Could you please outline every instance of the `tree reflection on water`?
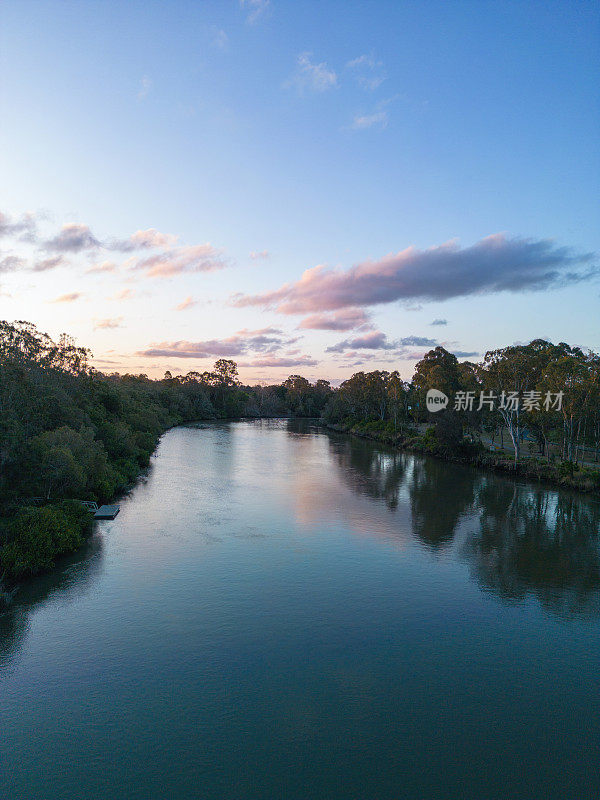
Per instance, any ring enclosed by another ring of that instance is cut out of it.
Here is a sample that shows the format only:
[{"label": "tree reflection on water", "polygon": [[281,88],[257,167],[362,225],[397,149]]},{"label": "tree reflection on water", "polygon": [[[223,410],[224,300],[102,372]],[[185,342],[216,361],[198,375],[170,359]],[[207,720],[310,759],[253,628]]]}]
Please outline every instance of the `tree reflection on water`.
[{"label": "tree reflection on water", "polygon": [[433,459],[402,454],[360,439],[331,435],[330,447],[345,483],[358,493],[383,500],[392,513],[405,497],[410,506],[413,536],[433,554],[451,546],[470,564],[473,576],[482,588],[507,601],[521,601],[532,595],[547,609],[561,616],[600,615],[600,502],[589,497],[533,485],[519,484],[505,477]]},{"label": "tree reflection on water", "polygon": [[62,559],[57,568],[21,585],[11,607],[0,615],[0,669],[9,662],[11,656],[19,647],[28,629],[30,615],[33,610],[43,606],[60,596],[76,597],[86,591],[101,569],[102,561],[102,536],[95,532],[81,549],[72,555]]}]

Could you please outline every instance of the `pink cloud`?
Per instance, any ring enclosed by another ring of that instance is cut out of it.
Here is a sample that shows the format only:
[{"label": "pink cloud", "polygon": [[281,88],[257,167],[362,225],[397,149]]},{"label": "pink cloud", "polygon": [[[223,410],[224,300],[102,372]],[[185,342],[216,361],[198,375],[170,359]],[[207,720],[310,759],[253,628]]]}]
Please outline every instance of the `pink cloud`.
[{"label": "pink cloud", "polygon": [[270,357],[254,359],[248,364],[243,366],[258,367],[288,368],[302,366],[316,366],[319,362],[306,355],[295,358],[279,357]]},{"label": "pink cloud", "polygon": [[176,248],[138,260],[133,268],[137,270],[145,270],[147,277],[169,277],[177,274],[189,272],[209,272],[223,269],[226,265],[225,261],[222,256],[222,251],[207,243],[202,245],[184,246]]},{"label": "pink cloud", "polygon": [[94,265],[87,270],[86,269],[86,274],[102,273],[115,272],[117,268],[115,263],[111,261],[106,260]]},{"label": "pink cloud", "polygon": [[192,296],[187,296],[185,300],[180,303],[176,306],[176,311],[183,311],[188,309],[198,304],[199,301],[192,298]]},{"label": "pink cloud", "polygon": [[76,292],[64,294],[49,302],[58,303],[67,303],[74,302],[78,300],[83,298],[83,294]]},{"label": "pink cloud", "polygon": [[155,249],[165,249],[173,246],[176,242],[178,237],[172,234],[166,234],[159,231],[154,228],[150,228],[145,230],[138,230],[127,239],[121,240],[113,240],[107,243],[107,248],[113,250],[124,252],[131,252],[136,250]]},{"label": "pink cloud", "polygon": [[303,319],[300,323],[298,327],[302,329],[329,330],[344,331],[366,326],[370,324],[369,316],[362,309],[356,308],[350,308],[346,309],[341,309],[332,313],[321,313],[313,314]]},{"label": "pink cloud", "polygon": [[123,316],[116,318],[112,318],[96,320],[94,323],[94,329],[113,329],[122,327]]},{"label": "pink cloud", "polygon": [[119,292],[110,298],[109,299],[120,301],[130,299],[134,296],[133,290],[129,289],[124,289]]},{"label": "pink cloud", "polygon": [[510,239],[503,234],[496,234],[483,239],[470,247],[462,248],[454,241],[425,250],[411,247],[376,261],[364,261],[345,271],[319,265],[305,271],[300,280],[263,294],[235,297],[232,303],[238,307],[257,306],[276,309],[280,313],[291,314],[326,311],[388,303],[400,300],[438,301],[460,296],[505,291],[513,292],[542,290],[551,286],[577,282],[597,275],[599,271],[595,266],[581,273],[572,268],[590,262],[594,254],[577,254],[548,240]]},{"label": "pink cloud", "polygon": [[214,357],[234,358],[251,352],[262,353],[273,353],[297,340],[288,338],[278,329],[269,327],[257,330],[250,330],[244,329],[225,339],[216,339],[193,342],[183,340],[172,342],[164,342],[156,344],[137,354],[149,357],[165,357],[202,359]]},{"label": "pink cloud", "polygon": [[169,247],[177,242],[177,237],[176,235],[162,233],[153,228],[145,230],[139,230],[131,235],[130,239],[133,245],[140,248],[160,248]]}]

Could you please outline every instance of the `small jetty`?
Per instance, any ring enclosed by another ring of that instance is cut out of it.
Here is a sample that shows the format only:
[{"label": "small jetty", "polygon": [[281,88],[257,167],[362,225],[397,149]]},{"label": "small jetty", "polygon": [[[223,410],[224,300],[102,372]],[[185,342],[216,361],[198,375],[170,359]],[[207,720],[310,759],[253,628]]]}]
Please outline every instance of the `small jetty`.
[{"label": "small jetty", "polygon": [[94,519],[105,520],[112,520],[116,517],[119,512],[120,508],[118,505],[102,505],[95,511],[94,515]]}]

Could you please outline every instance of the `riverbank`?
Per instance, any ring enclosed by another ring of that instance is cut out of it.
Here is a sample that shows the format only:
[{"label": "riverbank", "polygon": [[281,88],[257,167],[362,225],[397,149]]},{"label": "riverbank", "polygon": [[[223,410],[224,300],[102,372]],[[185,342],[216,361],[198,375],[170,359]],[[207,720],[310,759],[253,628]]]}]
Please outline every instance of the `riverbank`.
[{"label": "riverbank", "polygon": [[504,453],[496,453],[489,450],[480,442],[463,441],[453,446],[441,443],[437,438],[433,427],[422,434],[413,428],[402,431],[394,431],[390,423],[364,422],[339,424],[329,423],[322,420],[321,424],[330,430],[369,439],[407,452],[433,456],[445,461],[473,466],[506,474],[513,477],[542,483],[554,487],[573,490],[600,497],[600,468],[581,467],[570,462],[552,462],[540,457],[521,458],[516,464],[513,457]]}]

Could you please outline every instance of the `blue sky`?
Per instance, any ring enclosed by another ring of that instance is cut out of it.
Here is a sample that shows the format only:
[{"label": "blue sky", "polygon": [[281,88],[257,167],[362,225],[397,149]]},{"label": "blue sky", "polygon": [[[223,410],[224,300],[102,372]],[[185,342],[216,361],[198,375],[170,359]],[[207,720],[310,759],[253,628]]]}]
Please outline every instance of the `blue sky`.
[{"label": "blue sky", "polygon": [[539,336],[600,349],[598,260],[599,242],[599,13],[592,2],[291,2],[260,0],[209,2],[5,2],[0,12],[2,89],[0,138],[4,235],[0,241],[0,316],[29,319],[54,336],[65,329],[94,350],[97,367],[159,374],[208,368],[219,355],[234,357],[245,380],[278,380],[292,373],[339,379],[360,369],[397,368],[408,378],[417,357],[438,341],[457,353],[484,353],[486,349]]}]

